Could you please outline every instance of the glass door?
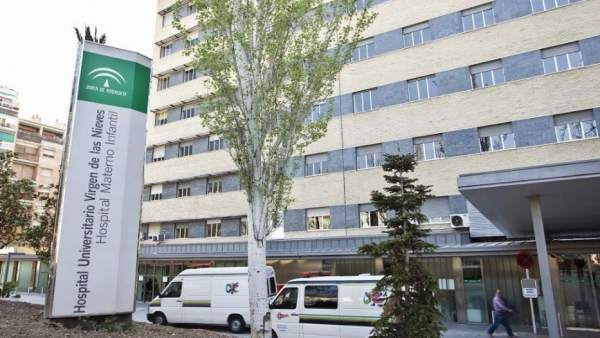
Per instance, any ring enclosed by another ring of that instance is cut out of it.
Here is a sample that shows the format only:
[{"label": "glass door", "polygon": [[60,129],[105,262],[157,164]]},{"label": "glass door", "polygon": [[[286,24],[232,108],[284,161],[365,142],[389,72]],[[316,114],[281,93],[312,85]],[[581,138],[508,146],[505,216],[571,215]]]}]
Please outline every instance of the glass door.
[{"label": "glass door", "polygon": [[483,275],[481,267],[481,263],[480,259],[467,258],[463,258],[463,269],[464,287],[466,306],[466,313],[467,321],[473,323],[488,323],[488,318],[487,303],[484,285]]},{"label": "glass door", "polygon": [[600,263],[598,260],[598,255],[560,255],[558,259],[560,282],[560,291],[564,307],[563,311],[564,315],[564,325],[568,328],[600,328],[599,305],[598,292],[600,292],[597,284],[600,280]]}]

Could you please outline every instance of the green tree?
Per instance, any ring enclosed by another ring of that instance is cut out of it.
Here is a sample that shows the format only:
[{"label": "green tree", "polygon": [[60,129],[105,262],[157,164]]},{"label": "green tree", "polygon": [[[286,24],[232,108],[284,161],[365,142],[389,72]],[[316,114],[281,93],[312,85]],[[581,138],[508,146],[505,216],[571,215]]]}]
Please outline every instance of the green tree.
[{"label": "green tree", "polygon": [[[271,332],[268,316],[268,293],[266,279],[266,241],[268,236],[280,223],[281,215],[290,203],[291,180],[287,174],[288,163],[292,155],[302,153],[306,146],[325,135],[329,117],[310,122],[305,122],[315,104],[331,96],[337,75],[347,61],[365,29],[374,20],[374,15],[366,9],[358,9],[354,0],[192,0],[190,4],[195,12],[195,23],[201,33],[199,41],[187,44],[185,53],[191,57],[191,64],[206,77],[206,83],[199,88],[199,93],[210,89],[211,95],[204,100],[205,111],[200,115],[203,126],[226,140],[229,152],[238,169],[242,189],[246,195],[248,207],[248,253],[251,337],[270,336]],[[173,23],[184,35],[188,30],[177,17]]]},{"label": "green tree", "polygon": [[97,28],[97,27],[94,28],[94,32],[92,36],[91,29],[88,25],[85,25],[84,32],[83,36],[80,31],[78,27],[73,27],[77,38],[80,43],[84,41],[89,41],[101,44],[105,44],[107,39],[106,34],[101,34],[99,38],[97,34],[98,33]]},{"label": "green tree", "polygon": [[47,187],[48,192],[37,192],[37,199],[42,206],[41,209],[41,213],[36,215],[37,224],[30,227],[26,228],[23,234],[23,239],[31,248],[35,250],[37,256],[43,261],[47,263],[50,259],[51,249],[53,243],[55,230],[56,211],[58,191],[58,187],[53,184]]},{"label": "green tree", "polygon": [[0,250],[10,245],[18,244],[22,237],[24,230],[28,228],[31,224],[33,216],[33,199],[35,192],[35,186],[31,180],[23,179],[16,179],[15,173],[12,169],[12,165],[14,154],[9,152],[0,154]]},{"label": "green tree", "polygon": [[371,192],[371,201],[379,211],[388,215],[384,222],[389,239],[377,244],[373,243],[360,248],[359,252],[377,257],[385,257],[388,261],[384,268],[384,276],[377,285],[376,290],[383,292],[388,296],[384,306],[382,318],[376,322],[373,333],[373,337],[406,338],[439,338],[444,328],[440,321],[441,317],[435,306],[436,302],[434,294],[437,290],[436,283],[417,258],[424,253],[431,253],[436,247],[426,242],[425,238],[429,231],[418,225],[427,219],[420,211],[420,207],[427,199],[432,198],[430,186],[417,184],[418,179],[407,177],[407,173],[413,172],[417,163],[413,155],[385,155],[383,167],[385,181],[390,184],[384,188],[384,192],[376,191]]}]

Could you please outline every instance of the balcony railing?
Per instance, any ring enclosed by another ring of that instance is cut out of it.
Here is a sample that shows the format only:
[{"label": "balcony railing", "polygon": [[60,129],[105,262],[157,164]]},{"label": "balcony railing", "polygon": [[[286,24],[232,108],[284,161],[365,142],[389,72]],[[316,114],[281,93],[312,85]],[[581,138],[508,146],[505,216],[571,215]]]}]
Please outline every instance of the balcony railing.
[{"label": "balcony railing", "polygon": [[0,127],[2,127],[10,129],[15,129],[16,127],[16,125],[6,122],[0,122]]},{"label": "balcony railing", "polygon": [[36,134],[20,130],[19,130],[17,134],[17,138],[28,141],[39,143],[41,142],[42,138],[41,136]]},{"label": "balcony railing", "polygon": [[15,153],[16,158],[18,159],[30,161],[37,162],[38,160],[38,156],[36,155],[24,153]]},{"label": "balcony railing", "polygon": [[63,140],[61,137],[52,135],[44,134],[43,133],[42,138],[45,141],[56,143],[59,144],[63,144]]}]

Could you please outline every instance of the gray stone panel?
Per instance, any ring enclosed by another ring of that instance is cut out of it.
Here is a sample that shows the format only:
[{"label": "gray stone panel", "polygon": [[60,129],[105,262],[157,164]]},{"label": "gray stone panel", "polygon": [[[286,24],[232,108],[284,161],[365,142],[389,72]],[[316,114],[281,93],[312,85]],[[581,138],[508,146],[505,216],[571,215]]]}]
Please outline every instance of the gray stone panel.
[{"label": "gray stone panel", "polygon": [[499,22],[528,15],[531,14],[532,10],[530,1],[518,0],[496,0],[493,2],[494,14],[495,12],[496,21]]},{"label": "gray stone panel", "polygon": [[502,60],[506,81],[512,81],[539,75],[543,75],[543,68],[540,50],[529,52],[503,58]]},{"label": "gray stone panel", "polygon": [[414,154],[414,143],[412,138],[408,139],[403,139],[398,141],[399,150],[400,154],[405,155],[410,154]]},{"label": "gray stone panel", "polygon": [[167,144],[165,147],[165,160],[176,158],[178,155],[178,144],[176,143],[172,143],[174,144]]},{"label": "gray stone panel", "polygon": [[582,40],[579,43],[582,54],[583,60],[584,65],[589,65],[596,64],[600,63],[600,36],[597,36]]},{"label": "gray stone panel", "polygon": [[291,177],[300,177],[304,176],[304,157],[302,156],[294,156],[288,161],[287,170],[287,174]]},{"label": "gray stone panel", "polygon": [[351,148],[347,149],[343,149],[344,167],[344,171],[355,170],[356,168],[356,149],[354,148]]},{"label": "gray stone panel", "polygon": [[199,178],[191,181],[191,194],[192,196],[199,195],[205,195],[207,190],[207,182],[206,178]]},{"label": "gray stone panel", "polygon": [[342,171],[344,163],[343,162],[344,158],[343,157],[343,152],[344,151],[340,150],[329,151],[328,169],[330,173]]},{"label": "gray stone panel", "polygon": [[228,175],[222,177],[223,187],[223,192],[236,191],[240,190],[240,186],[239,179],[237,175]]},{"label": "gray stone panel", "polygon": [[374,37],[375,49],[375,55],[377,55],[388,52],[394,50],[400,49],[404,47],[403,37],[402,33],[402,29],[395,29],[397,30],[390,31],[380,34],[379,34]]},{"label": "gray stone panel", "polygon": [[461,195],[453,195],[448,197],[449,198],[449,202],[450,214],[465,214],[468,212],[467,209],[466,199]]},{"label": "gray stone panel", "polygon": [[488,237],[503,236],[503,233],[495,227],[493,223],[486,218],[482,213],[469,202],[467,200],[467,206],[469,217],[470,225],[470,229],[469,227],[471,237]]},{"label": "gray stone panel", "polygon": [[349,204],[351,205],[346,205],[346,225],[345,223],[346,228],[357,228],[360,226],[359,217],[359,205],[355,204]]},{"label": "gray stone panel", "polygon": [[399,154],[399,148],[398,141],[387,141],[389,142],[384,142],[382,145],[382,151],[384,154],[395,155]]},{"label": "gray stone panel", "polygon": [[442,197],[435,197],[428,200],[423,204],[421,208],[421,212],[425,215],[429,217],[446,217],[450,215],[449,199],[446,195]]},{"label": "gray stone panel", "polygon": [[184,43],[183,39],[178,39],[174,41],[172,45],[172,53],[175,53],[183,49],[184,47]]},{"label": "gray stone panel", "polygon": [[205,237],[205,222],[203,221],[197,221],[189,223],[188,228],[188,236],[191,238],[201,238]]},{"label": "gray stone panel", "polygon": [[180,117],[181,107],[176,107],[168,110],[167,117],[167,122],[169,123],[180,120]]},{"label": "gray stone panel", "polygon": [[181,84],[183,81],[183,71],[179,71],[179,72],[172,73],[170,76],[170,80],[169,81],[170,87],[172,87]]},{"label": "gray stone panel", "polygon": [[467,90],[471,89],[470,74],[468,67],[460,68],[442,72],[436,74],[433,81],[437,85],[438,95],[443,95]]},{"label": "gray stone panel", "polygon": [[240,234],[240,219],[234,218],[230,218],[232,219],[223,219],[221,225],[221,236],[224,237],[239,236]]},{"label": "gray stone panel", "polygon": [[145,162],[147,163],[151,163],[153,158],[153,149],[151,148],[147,149],[146,148],[145,157]]},{"label": "gray stone panel", "polygon": [[596,121],[597,126],[600,126],[600,108],[594,108],[593,110],[593,114],[594,118]]},{"label": "gray stone panel", "polygon": [[345,94],[340,97],[341,96],[335,96],[334,101],[333,116],[339,116],[341,112],[341,114],[349,114],[353,113],[353,108],[352,95],[350,92],[349,94]]},{"label": "gray stone panel", "polygon": [[478,131],[477,128],[472,128],[466,129],[443,133],[442,140],[446,156],[456,156],[476,153],[480,152]]},{"label": "gray stone panel", "polygon": [[373,97],[375,107],[382,107],[399,104],[403,103],[408,101],[407,93],[407,85],[405,81],[398,82],[381,86],[374,92],[374,99]]},{"label": "gray stone panel", "polygon": [[552,116],[544,116],[541,117],[517,121],[514,121],[512,125],[517,147],[522,147],[538,145],[552,143],[556,142],[556,138],[554,128],[554,121]]},{"label": "gray stone panel", "polygon": [[462,31],[461,12],[457,12],[434,18],[429,20],[431,29],[432,39],[437,39],[456,34]]},{"label": "gray stone panel", "polygon": [[345,206],[343,205],[340,205],[336,206],[331,206],[330,208],[331,224],[331,228],[334,229],[345,229],[346,227]]},{"label": "gray stone panel", "polygon": [[306,224],[306,214],[305,209],[288,209],[284,215],[284,229],[287,233],[287,231],[304,231],[307,229]]},{"label": "gray stone panel", "polygon": [[194,154],[199,153],[203,153],[208,151],[208,136],[203,136],[199,138],[195,140],[194,139],[193,150]]},{"label": "gray stone panel", "polygon": [[165,239],[173,239],[175,234],[175,225],[173,224],[161,224],[160,227],[160,234],[165,236]]},{"label": "gray stone panel", "polygon": [[161,186],[163,187],[162,194],[162,199],[169,199],[174,198],[176,197],[177,183],[166,183]]},{"label": "gray stone panel", "polygon": [[150,187],[144,187],[142,194],[142,200],[145,201],[149,201],[150,197]]}]

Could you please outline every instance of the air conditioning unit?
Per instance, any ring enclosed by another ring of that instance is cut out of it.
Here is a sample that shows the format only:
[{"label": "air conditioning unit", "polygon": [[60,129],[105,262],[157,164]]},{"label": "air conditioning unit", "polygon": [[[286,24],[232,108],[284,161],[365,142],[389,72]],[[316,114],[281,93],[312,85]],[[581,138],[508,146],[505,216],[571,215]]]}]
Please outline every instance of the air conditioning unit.
[{"label": "air conditioning unit", "polygon": [[166,239],[165,236],[166,238],[165,234],[159,234],[158,237],[158,241],[164,241]]},{"label": "air conditioning unit", "polygon": [[469,215],[467,214],[452,214],[454,215],[450,215],[451,221],[451,227],[457,229],[468,228],[470,225]]}]

